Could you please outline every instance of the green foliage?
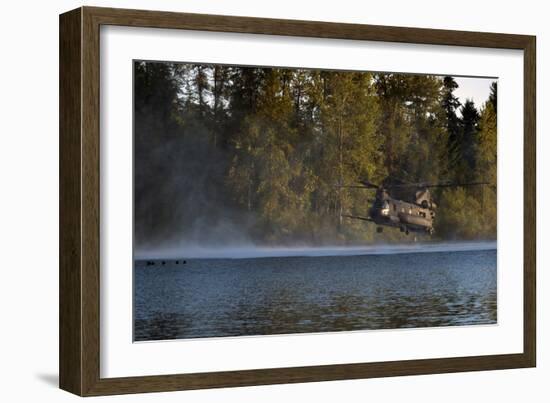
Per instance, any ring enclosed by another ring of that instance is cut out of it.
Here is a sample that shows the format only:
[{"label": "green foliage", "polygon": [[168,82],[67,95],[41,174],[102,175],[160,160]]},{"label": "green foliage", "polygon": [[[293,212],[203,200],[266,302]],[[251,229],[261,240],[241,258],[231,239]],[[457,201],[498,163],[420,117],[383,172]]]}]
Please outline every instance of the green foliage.
[{"label": "green foliage", "polygon": [[477,214],[482,209],[478,202],[474,197],[469,196],[464,188],[458,188],[452,190],[448,189],[443,191],[440,202],[442,206],[438,213],[438,230],[460,239],[470,239],[478,237],[481,230],[481,226]]},{"label": "green foliage", "polygon": [[481,191],[481,200],[474,195],[470,194],[463,188],[447,189],[442,193],[440,201],[441,207],[438,212],[437,231],[447,235],[447,238],[454,239],[477,239],[484,238],[491,239],[495,237],[496,231],[496,194],[490,190],[485,189]]},{"label": "green foliage", "polygon": [[[494,186],[478,190],[459,188],[436,193],[439,208],[436,231],[441,238],[495,238],[496,231],[496,82],[487,102],[479,112],[470,100],[462,106],[453,92],[458,86],[452,77],[272,68],[138,62],[135,66],[135,106],[136,211],[140,218],[136,223],[136,236],[162,235],[163,228],[170,225],[182,233],[196,232],[195,223],[215,225],[228,217],[244,226],[255,241],[274,244],[302,242],[321,244],[404,240],[404,234],[390,229],[376,235],[374,225],[342,217],[347,214],[367,216],[373,194],[357,189],[343,188],[337,185],[354,184],[363,179],[380,182],[389,177],[408,181],[471,180],[489,181]],[[165,203],[138,196],[155,192]]]}]

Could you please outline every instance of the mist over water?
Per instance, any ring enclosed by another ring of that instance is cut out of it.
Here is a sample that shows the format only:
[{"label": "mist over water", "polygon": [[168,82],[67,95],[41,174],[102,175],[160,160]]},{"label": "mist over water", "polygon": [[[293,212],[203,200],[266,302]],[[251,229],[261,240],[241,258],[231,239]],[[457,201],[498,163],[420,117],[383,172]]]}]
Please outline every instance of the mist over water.
[{"label": "mist over water", "polygon": [[339,246],[313,247],[273,247],[255,246],[251,244],[246,244],[229,247],[212,247],[198,245],[168,248],[147,249],[136,251],[135,258],[139,260],[150,259],[177,259],[181,258],[196,259],[240,259],[278,257],[300,257],[347,256],[375,255],[421,253],[448,252],[474,251],[491,250],[497,249],[497,241],[478,241],[474,242],[447,242],[396,244],[377,244],[361,246],[349,246],[345,247]]}]

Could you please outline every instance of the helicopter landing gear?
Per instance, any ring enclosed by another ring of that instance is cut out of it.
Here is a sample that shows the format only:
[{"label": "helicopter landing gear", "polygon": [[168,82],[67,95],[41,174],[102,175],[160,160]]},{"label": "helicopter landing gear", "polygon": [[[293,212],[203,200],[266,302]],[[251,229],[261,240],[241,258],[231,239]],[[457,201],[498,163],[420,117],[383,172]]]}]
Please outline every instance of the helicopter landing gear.
[{"label": "helicopter landing gear", "polygon": [[382,233],[383,231],[383,227],[377,227],[376,230],[377,233]]}]

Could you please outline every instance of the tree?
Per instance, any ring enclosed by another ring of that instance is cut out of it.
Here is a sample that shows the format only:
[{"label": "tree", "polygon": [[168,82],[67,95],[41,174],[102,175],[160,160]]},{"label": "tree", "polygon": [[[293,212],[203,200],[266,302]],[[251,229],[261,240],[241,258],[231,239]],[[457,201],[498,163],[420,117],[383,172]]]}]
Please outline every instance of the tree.
[{"label": "tree", "polygon": [[497,82],[493,82],[491,85],[490,90],[489,101],[492,105],[493,108],[496,114],[497,108]]},{"label": "tree", "polygon": [[481,112],[480,117],[479,129],[478,152],[477,180],[481,181],[488,182],[488,186],[482,187],[478,193],[478,198],[481,204],[482,210],[480,217],[483,227],[483,233],[487,236],[496,233],[497,215],[497,196],[496,192],[497,186],[497,116],[493,101],[490,96]]},{"label": "tree", "polygon": [[376,174],[376,168],[381,159],[380,148],[380,138],[377,134],[378,107],[371,75],[362,73],[328,72],[321,77],[323,88],[323,98],[319,114],[321,125],[320,138],[323,150],[323,158],[322,165],[318,166],[318,175],[322,180],[319,186],[322,190],[321,194],[330,204],[329,209],[335,217],[341,232],[343,223],[343,214],[354,207],[354,198],[349,190],[338,186],[348,183],[355,183],[360,180]]},{"label": "tree", "polygon": [[453,77],[445,76],[443,80],[443,85],[441,101],[441,105],[444,115],[441,119],[447,135],[447,154],[446,171],[452,170],[457,164],[461,156],[460,152],[459,139],[461,127],[461,122],[456,112],[460,108],[461,104],[457,97],[454,95],[454,91],[459,87]]},{"label": "tree", "polygon": [[396,74],[378,74],[376,80],[379,100],[382,111],[380,129],[384,139],[384,153],[386,157],[385,165],[387,169],[389,177],[394,180],[426,181],[438,177],[440,170],[442,155],[441,149],[445,147],[442,128],[438,121],[441,115],[440,94],[442,83],[440,78],[433,76],[428,76]]},{"label": "tree", "polygon": [[135,62],[135,195],[136,241],[173,237],[212,240],[217,232],[223,240],[231,227],[238,228],[256,242],[274,244],[302,242],[331,244],[377,240],[396,240],[405,236],[397,231],[374,234],[374,226],[357,220],[343,219],[345,215],[368,215],[370,194],[364,190],[341,187],[366,179],[376,183],[440,181],[490,181],[491,187],[434,190],[435,199],[440,207],[436,223],[438,236],[445,238],[495,237],[496,231],[496,154],[497,126],[496,112],[497,86],[493,83],[489,98],[479,112],[471,100],[462,106],[454,93],[459,86],[452,77],[387,73],[372,73],[300,69],[248,67],[198,64]]},{"label": "tree", "polygon": [[440,200],[441,207],[438,212],[438,218],[436,231],[440,236],[444,235],[446,239],[473,239],[482,237],[482,226],[480,221],[481,209],[480,203],[466,191],[465,187],[459,187],[454,189],[447,189],[443,191]]},{"label": "tree", "polygon": [[479,127],[478,126],[480,115],[472,100],[467,100],[460,110],[462,116],[461,121],[461,132],[457,142],[460,159],[457,163],[455,168],[456,174],[456,180],[459,182],[469,182],[474,179],[477,160],[477,147]]},{"label": "tree", "polygon": [[381,110],[380,123],[380,134],[384,140],[383,149],[385,157],[384,165],[389,176],[398,176],[402,174],[400,164],[401,158],[406,152],[410,137],[410,130],[407,120],[404,105],[404,100],[407,93],[407,76],[402,74],[377,74],[375,78],[376,88]]}]

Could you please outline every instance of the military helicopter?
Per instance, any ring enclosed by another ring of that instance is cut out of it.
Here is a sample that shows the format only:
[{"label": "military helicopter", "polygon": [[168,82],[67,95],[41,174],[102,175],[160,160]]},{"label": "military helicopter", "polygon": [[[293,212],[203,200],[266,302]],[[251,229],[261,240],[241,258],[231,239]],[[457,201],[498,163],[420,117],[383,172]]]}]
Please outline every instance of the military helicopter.
[{"label": "military helicopter", "polygon": [[372,204],[366,216],[348,215],[343,214],[344,217],[372,222],[377,225],[377,232],[381,233],[384,226],[399,228],[401,232],[405,232],[408,236],[409,232],[434,234],[434,221],[436,214],[437,204],[431,199],[430,188],[458,187],[488,185],[488,182],[453,183],[449,182],[431,183],[409,183],[400,181],[386,182],[380,186],[366,180],[362,180],[359,185],[345,185],[340,187],[376,190],[375,200],[369,200]]}]

